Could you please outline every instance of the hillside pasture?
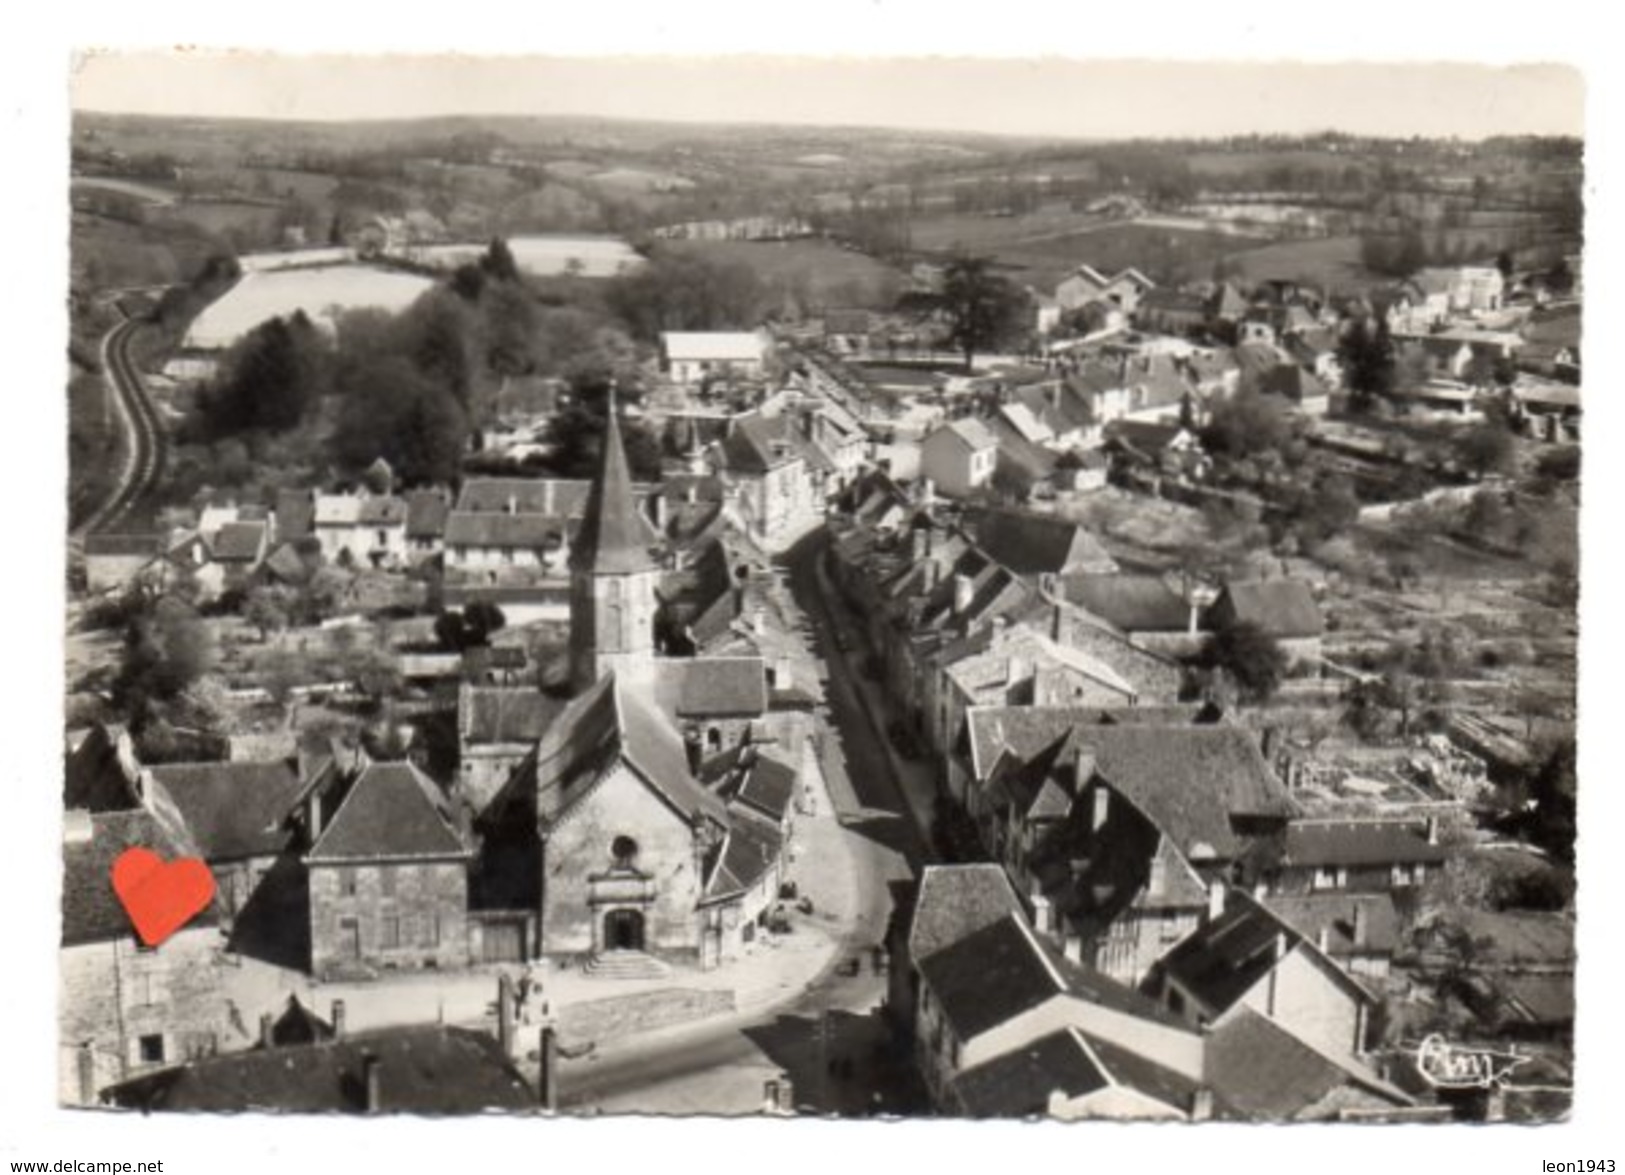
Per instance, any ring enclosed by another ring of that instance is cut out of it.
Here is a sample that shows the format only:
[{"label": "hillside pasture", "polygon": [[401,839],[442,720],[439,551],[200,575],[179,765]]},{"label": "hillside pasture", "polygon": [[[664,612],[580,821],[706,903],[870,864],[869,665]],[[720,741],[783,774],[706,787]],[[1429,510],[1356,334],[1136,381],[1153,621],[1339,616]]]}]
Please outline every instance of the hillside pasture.
[{"label": "hillside pasture", "polygon": [[1222,232],[1164,227],[1121,221],[1090,229],[1001,247],[992,254],[1016,279],[1048,291],[1080,264],[1089,264],[1106,273],[1133,266],[1159,282],[1207,279],[1215,261],[1255,242]]},{"label": "hillside pasture", "polygon": [[347,310],[375,308],[397,313],[434,285],[428,278],[361,265],[339,265],[330,267],[245,273],[227,293],[204,309],[187,332],[184,347],[197,350],[225,349],[264,321],[302,311],[316,323],[331,326],[337,314]]},{"label": "hillside pasture", "polygon": [[697,255],[714,262],[743,264],[753,270],[770,291],[787,299],[802,301],[812,307],[833,306],[864,308],[890,308],[903,281],[897,271],[870,256],[821,239],[787,241],[673,241],[664,246],[675,252]]}]

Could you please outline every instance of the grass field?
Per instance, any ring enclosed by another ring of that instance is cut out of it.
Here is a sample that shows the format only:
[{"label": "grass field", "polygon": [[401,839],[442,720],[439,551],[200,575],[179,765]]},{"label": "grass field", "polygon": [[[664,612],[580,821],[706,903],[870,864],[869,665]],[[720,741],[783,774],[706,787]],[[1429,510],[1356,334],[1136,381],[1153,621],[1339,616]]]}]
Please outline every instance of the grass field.
[{"label": "grass field", "polygon": [[186,223],[139,224],[76,212],[72,216],[70,235],[70,260],[75,280],[94,288],[115,288],[169,284],[189,278],[211,254],[221,250],[223,244],[210,234]]},{"label": "grass field", "polygon": [[434,284],[426,278],[359,265],[341,265],[312,269],[246,273],[226,294],[204,309],[187,332],[185,346],[200,349],[226,348],[262,322],[302,310],[315,322],[331,322],[336,311],[374,307],[393,312],[403,309]]},{"label": "grass field", "polygon": [[1305,280],[1321,288],[1333,291],[1358,291],[1382,284],[1388,280],[1370,272],[1360,263],[1360,239],[1350,236],[1281,242],[1236,253],[1229,259],[1239,267],[1239,276],[1245,281],[1256,282],[1274,278]]},{"label": "grass field", "polygon": [[894,270],[878,260],[825,241],[803,240],[780,242],[670,242],[668,248],[718,261],[748,265],[771,290],[805,295],[814,304],[874,308],[890,306],[895,299],[902,277]]},{"label": "grass field", "polygon": [[993,252],[996,259],[1017,272],[1013,276],[1043,290],[1050,290],[1067,274],[1085,262],[1107,273],[1134,266],[1159,282],[1180,278],[1200,280],[1210,276],[1214,260],[1231,255],[1252,242],[1222,233],[1120,222],[1095,229],[1056,236],[1048,239],[1006,246]]}]

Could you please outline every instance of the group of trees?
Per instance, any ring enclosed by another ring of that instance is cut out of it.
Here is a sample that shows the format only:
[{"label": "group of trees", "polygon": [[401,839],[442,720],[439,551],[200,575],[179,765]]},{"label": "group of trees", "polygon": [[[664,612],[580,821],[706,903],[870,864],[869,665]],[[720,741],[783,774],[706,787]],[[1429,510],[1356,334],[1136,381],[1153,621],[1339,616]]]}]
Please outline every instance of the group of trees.
[{"label": "group of trees", "polygon": [[635,271],[609,280],[604,292],[604,301],[636,338],[653,344],[664,331],[744,330],[754,327],[761,319],[768,304],[768,291],[754,269],[741,263],[711,260],[695,253],[675,249],[657,250],[647,263]]}]

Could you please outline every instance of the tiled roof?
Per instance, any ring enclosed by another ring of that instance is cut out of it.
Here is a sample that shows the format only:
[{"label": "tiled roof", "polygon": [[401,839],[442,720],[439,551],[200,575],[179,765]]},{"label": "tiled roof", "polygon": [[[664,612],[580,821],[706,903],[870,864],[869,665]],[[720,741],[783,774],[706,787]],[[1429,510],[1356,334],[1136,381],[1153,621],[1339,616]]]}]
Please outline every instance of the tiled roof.
[{"label": "tiled roof", "polygon": [[1120,708],[1053,706],[992,706],[971,708],[966,715],[972,766],[978,777],[984,777],[1001,754],[1008,753],[1023,759],[1032,757],[1061,738],[1075,726],[1143,724],[1158,726],[1213,723],[1216,719],[1205,706],[1143,706]]},{"label": "tiled roof", "polygon": [[[1400,943],[1399,917],[1392,895],[1387,893],[1315,893],[1311,894],[1270,896],[1261,900],[1266,908],[1308,940],[1319,942],[1323,929],[1328,939],[1327,954],[1336,959],[1364,953],[1391,954]],[[1355,925],[1356,908],[1365,912],[1365,939],[1356,945]]]},{"label": "tiled roof", "polygon": [[754,413],[736,419],[720,448],[725,467],[730,471],[759,476],[803,457],[802,446],[793,429],[791,419],[784,415],[769,417]]},{"label": "tiled roof", "polygon": [[437,785],[409,762],[370,763],[362,772],[307,855],[307,861],[325,863],[359,860],[402,858],[450,858],[466,856],[470,853],[453,821],[450,807]]},{"label": "tiled roof", "polygon": [[220,562],[252,562],[258,559],[263,551],[267,535],[267,524],[263,522],[232,522],[224,525],[216,532],[211,543],[211,557]]},{"label": "tiled roof", "polygon": [[1277,1023],[1244,1007],[1208,1034],[1204,1075],[1209,1085],[1221,1093],[1226,1106],[1241,1117],[1257,1121],[1288,1121],[1299,1117],[1340,1087],[1351,1085],[1396,1106],[1410,1104],[1407,1096],[1370,1074],[1363,1074],[1352,1062],[1341,1063],[1310,1046]]},{"label": "tiled roof", "polygon": [[486,547],[537,550],[556,548],[568,540],[571,522],[560,515],[516,514],[452,511],[445,522],[444,541],[448,547]]},{"label": "tiled roof", "polygon": [[464,744],[491,744],[531,743],[540,739],[550,723],[564,709],[564,703],[534,688],[478,687],[464,684],[459,691],[459,728]]},{"label": "tiled roof", "polygon": [[[62,943],[64,947],[123,938],[132,934],[132,926],[124,909],[113,890],[110,879],[113,864],[125,850],[136,846],[150,849],[166,859],[197,853],[181,831],[164,825],[144,807],[131,810],[90,814],[70,813],[70,821],[88,820],[90,835],[86,840],[67,839],[63,849]],[[212,904],[188,923],[188,927],[208,927],[217,924]]]},{"label": "tiled roof", "polygon": [[649,570],[657,566],[652,550],[659,542],[659,536],[638,508],[622,439],[619,418],[611,394],[599,473],[593,482],[571,554],[571,567],[602,573],[620,574]]},{"label": "tiled roof", "polygon": [[1280,578],[1254,581],[1232,581],[1227,583],[1221,600],[1226,598],[1237,619],[1255,624],[1272,636],[1284,639],[1320,636],[1324,630],[1324,622],[1312,591],[1304,580]]},{"label": "tiled roof", "polygon": [[766,753],[757,753],[747,770],[736,795],[738,801],[756,809],[775,821],[782,820],[793,804],[798,774],[795,768]]},{"label": "tiled roof", "polygon": [[442,1025],[393,1029],[354,1035],[318,1044],[249,1051],[194,1061],[122,1083],[108,1092],[113,1104],[148,1111],[223,1111],[268,1110],[286,1113],[365,1112],[365,1057],[376,1058],[381,1112],[428,1115],[477,1113],[486,1110],[524,1111],[535,1108],[535,1095],[491,1035]]},{"label": "tiled roof", "polygon": [[404,526],[408,517],[409,505],[403,498],[392,496],[372,496],[366,498],[361,502],[357,515],[357,520],[360,525],[371,527],[387,527]]},{"label": "tiled roof", "polygon": [[470,478],[463,483],[453,508],[461,512],[498,513],[524,513],[576,518],[583,514],[591,491],[591,481],[583,479],[519,478]]},{"label": "tiled roof", "polygon": [[655,697],[667,712],[677,718],[735,717],[758,716],[766,712],[768,705],[765,662],[759,657],[703,657],[699,658],[662,658],[656,662]]},{"label": "tiled roof", "polygon": [[1064,598],[1125,632],[1186,632],[1189,626],[1190,605],[1162,576],[1139,574],[1090,574],[1068,574],[1057,585]]},{"label": "tiled roof", "polygon": [[1019,914],[1021,907],[1003,867],[997,864],[966,864],[962,865],[927,865],[920,879],[913,902],[913,911],[908,940],[910,954],[916,961],[1013,914]]},{"label": "tiled roof", "polygon": [[974,452],[997,447],[997,438],[981,420],[967,417],[944,424],[926,438],[926,443],[938,436],[952,436]]},{"label": "tiled roof", "polygon": [[1094,1056],[1117,1085],[1134,1090],[1181,1111],[1188,1112],[1193,1109],[1200,1083],[1124,1047],[1089,1033],[1081,1033]]},{"label": "tiled roof", "polygon": [[1288,825],[1281,861],[1282,865],[1305,867],[1330,866],[1361,866],[1436,862],[1448,859],[1450,852],[1445,846],[1429,843],[1425,831],[1410,823],[1384,820],[1380,821],[1307,821]]},{"label": "tiled roof", "polygon": [[302,783],[290,762],[216,762],[165,764],[149,768],[150,776],[177,810],[205,859],[211,862],[274,855],[287,846],[291,834],[285,822],[300,792]]},{"label": "tiled roof", "polygon": [[965,1070],[953,1079],[953,1090],[965,1114],[977,1118],[1024,1117],[1045,1115],[1051,1095],[1057,1092],[1072,1100],[1109,1086],[1107,1074],[1086,1045],[1083,1035],[1077,1029],[1064,1029],[1039,1038],[988,1061]]},{"label": "tiled roof", "polygon": [[1539,965],[1547,966],[1573,964],[1576,953],[1575,925],[1572,915],[1559,912],[1531,911],[1495,911],[1462,909],[1449,912],[1448,920],[1465,930],[1473,937],[1490,939],[1488,961],[1501,966]]},{"label": "tiled roof", "polygon": [[1053,429],[1038,418],[1026,404],[1019,400],[1002,406],[999,413],[1022,438],[1030,442],[1040,443],[1053,439]]},{"label": "tiled roof", "polygon": [[1078,523],[1060,517],[1010,509],[991,509],[975,513],[969,520],[978,542],[990,557],[1003,566],[1020,575],[1065,573],[1085,571],[1108,572],[1116,569],[1116,563],[1090,532]]}]

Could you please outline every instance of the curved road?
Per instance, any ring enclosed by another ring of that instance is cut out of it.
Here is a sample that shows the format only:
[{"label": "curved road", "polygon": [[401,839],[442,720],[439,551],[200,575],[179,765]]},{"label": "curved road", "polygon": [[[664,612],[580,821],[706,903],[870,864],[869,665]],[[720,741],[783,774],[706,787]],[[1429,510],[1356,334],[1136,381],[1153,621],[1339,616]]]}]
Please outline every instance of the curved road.
[{"label": "curved road", "polygon": [[92,532],[113,530],[156,484],[164,464],[164,436],[158,415],[128,351],[131,338],[141,324],[128,318],[111,329],[104,337],[100,347],[104,377],[109,383],[117,416],[126,439],[125,457],[119,476],[108,498],[73,528],[70,537],[77,540]]}]

